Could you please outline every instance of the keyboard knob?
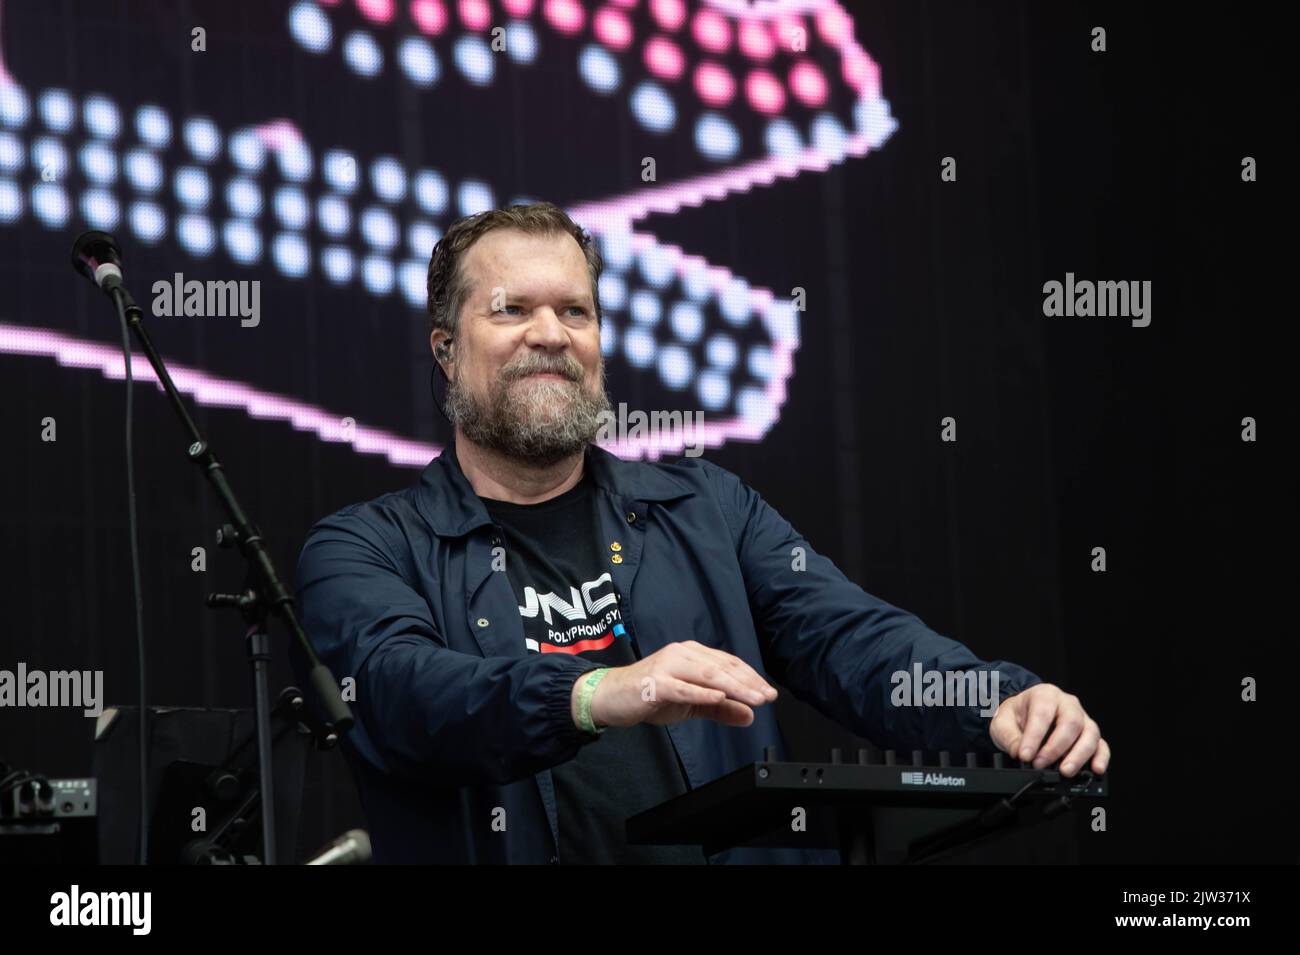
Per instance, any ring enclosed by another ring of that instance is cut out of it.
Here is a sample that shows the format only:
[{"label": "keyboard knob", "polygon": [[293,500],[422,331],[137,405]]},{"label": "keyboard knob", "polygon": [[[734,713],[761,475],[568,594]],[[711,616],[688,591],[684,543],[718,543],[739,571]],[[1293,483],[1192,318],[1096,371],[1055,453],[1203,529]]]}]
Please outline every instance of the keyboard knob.
[{"label": "keyboard knob", "polygon": [[1001,752],[993,754],[993,769],[1001,769],[1005,768],[1005,755]]},{"label": "keyboard knob", "polygon": [[764,746],[764,762],[777,762],[777,748],[774,746]]},{"label": "keyboard knob", "polygon": [[892,749],[887,749],[884,754],[884,762],[886,766],[893,766],[897,765],[896,756],[896,752]]},{"label": "keyboard knob", "polygon": [[879,750],[873,745],[869,744],[867,747],[858,749],[858,761],[860,765],[875,765],[881,763],[881,758]]},{"label": "keyboard knob", "polygon": [[920,767],[924,766],[924,754],[922,750],[912,750],[912,763],[914,767]]},{"label": "keyboard knob", "polygon": [[831,748],[831,758],[830,762],[833,764],[842,764],[842,751],[840,747]]},{"label": "keyboard knob", "polygon": [[950,755],[948,751],[941,751],[939,754],[939,766],[942,768],[946,768],[951,766]]},{"label": "keyboard knob", "polygon": [[979,757],[978,753],[972,752],[968,752],[966,755],[966,768],[978,768],[979,764]]}]

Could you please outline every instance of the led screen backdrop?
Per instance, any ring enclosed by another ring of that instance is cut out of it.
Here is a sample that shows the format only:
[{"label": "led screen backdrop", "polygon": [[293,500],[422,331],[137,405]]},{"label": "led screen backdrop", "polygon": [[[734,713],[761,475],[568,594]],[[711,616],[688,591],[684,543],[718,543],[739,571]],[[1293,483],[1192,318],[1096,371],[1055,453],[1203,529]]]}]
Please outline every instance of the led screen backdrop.
[{"label": "led screen backdrop", "polygon": [[[835,2],[755,2],[487,0],[303,0],[293,4],[247,4],[185,32],[165,4],[130,34],[133,61],[163,65],[185,57],[203,57],[204,73],[257,84],[258,117],[226,108],[227,91],[204,84],[144,84],[112,68],[87,85],[6,69],[0,79],[0,228],[66,230],[73,221],[118,234],[131,253],[147,248],[174,269],[152,303],[155,315],[182,313],[185,282],[256,280],[365,293],[395,326],[424,311],[429,253],[451,219],[538,196],[562,204],[598,239],[606,267],[599,289],[603,312],[602,348],[646,407],[704,412],[704,426],[691,443],[711,449],[731,440],[760,441],[781,414],[801,336],[800,312],[788,289],[769,289],[734,262],[719,262],[658,238],[648,219],[864,158],[897,128],[881,91],[880,70],[856,37],[853,19]],[[202,405],[233,407],[405,465],[421,468],[438,448],[405,432],[407,424],[342,392],[321,394],[320,404],[272,379],[214,364],[176,367],[176,383]],[[120,376],[120,355],[65,328],[3,322],[0,349],[107,376]],[[296,316],[267,309],[265,331],[248,306],[239,324],[250,343],[294,328]],[[57,29],[59,16],[9,10],[9,33]],[[673,447],[634,437],[610,448],[629,457],[682,451],[685,435]],[[318,351],[319,380],[348,383],[353,375]],[[393,334],[385,368],[407,361],[408,338]],[[213,331],[216,340],[239,345],[232,306],[228,327]],[[773,234],[747,236],[748,243],[776,242]],[[251,56],[258,67],[239,77]]]}]

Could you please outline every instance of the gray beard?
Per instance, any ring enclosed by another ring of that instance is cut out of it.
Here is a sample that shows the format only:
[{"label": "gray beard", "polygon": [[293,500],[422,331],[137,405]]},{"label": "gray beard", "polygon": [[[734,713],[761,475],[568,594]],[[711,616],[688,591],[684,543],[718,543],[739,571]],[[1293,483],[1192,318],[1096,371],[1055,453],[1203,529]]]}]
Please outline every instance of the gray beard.
[{"label": "gray beard", "polygon": [[484,401],[454,381],[448,384],[445,412],[452,423],[469,441],[507,457],[539,467],[548,467],[583,450],[597,434],[611,407],[604,385],[604,369],[602,361],[598,394],[590,394],[581,382],[544,380],[517,386],[501,378],[494,381],[488,399]]}]

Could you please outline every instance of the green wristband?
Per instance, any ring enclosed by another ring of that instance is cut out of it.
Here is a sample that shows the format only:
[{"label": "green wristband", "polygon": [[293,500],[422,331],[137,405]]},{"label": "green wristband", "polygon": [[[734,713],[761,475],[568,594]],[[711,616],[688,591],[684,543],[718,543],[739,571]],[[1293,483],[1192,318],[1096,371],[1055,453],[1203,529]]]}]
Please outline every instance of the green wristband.
[{"label": "green wristband", "polygon": [[581,677],[582,683],[579,689],[578,704],[579,726],[589,734],[598,735],[604,732],[607,727],[597,727],[591,715],[591,705],[596,686],[605,675],[609,672],[609,668],[598,668]]}]

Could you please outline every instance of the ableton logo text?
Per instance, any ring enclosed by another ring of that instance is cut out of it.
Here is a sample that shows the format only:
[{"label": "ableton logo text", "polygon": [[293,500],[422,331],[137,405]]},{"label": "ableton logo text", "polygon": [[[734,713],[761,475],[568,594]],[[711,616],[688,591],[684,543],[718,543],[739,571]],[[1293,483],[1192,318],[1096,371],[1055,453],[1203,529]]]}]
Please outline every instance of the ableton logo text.
[{"label": "ableton logo text", "polygon": [[967,781],[964,777],[944,775],[935,773],[913,772],[901,772],[901,782],[906,785],[936,785],[952,787],[964,787]]}]

